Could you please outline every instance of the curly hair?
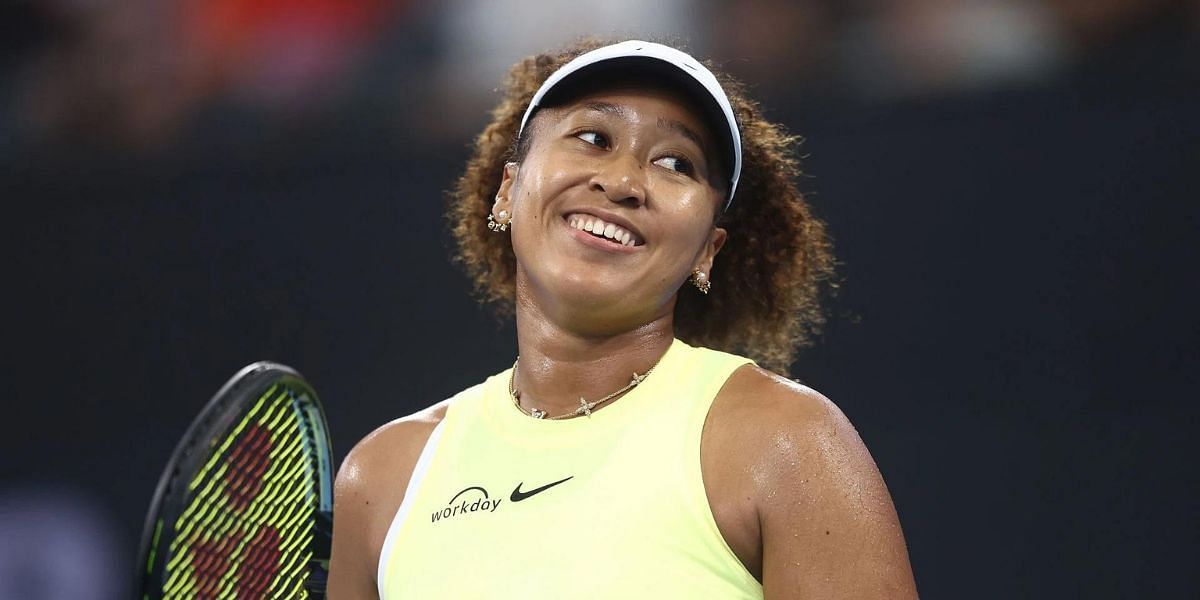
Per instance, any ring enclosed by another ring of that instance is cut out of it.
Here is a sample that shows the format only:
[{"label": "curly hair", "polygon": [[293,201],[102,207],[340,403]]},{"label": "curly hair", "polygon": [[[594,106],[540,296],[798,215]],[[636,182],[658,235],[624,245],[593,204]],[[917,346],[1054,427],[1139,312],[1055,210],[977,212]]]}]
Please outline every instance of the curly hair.
[{"label": "curly hair", "polygon": [[[800,173],[795,151],[799,139],[786,133],[780,125],[765,120],[757,103],[747,98],[742,85],[706,62],[726,91],[740,125],[744,164],[734,202],[714,223],[728,231],[727,241],[714,261],[711,292],[706,295],[680,290],[674,313],[675,335],[687,343],[746,355],[767,368],[786,373],[799,346],[807,345],[825,322],[821,299],[833,288],[834,256],[825,224],[814,215],[795,184]],[[509,72],[502,101],[493,109],[491,121],[474,142],[474,153],[453,190],[448,193],[446,218],[458,248],[454,259],[465,269],[481,302],[492,305],[500,317],[512,316],[515,302],[516,259],[508,236],[497,236],[485,226],[505,163],[520,158],[517,135],[522,116],[537,89],[553,72],[577,56],[609,43],[589,38],[555,54],[539,54],[520,60]]]}]

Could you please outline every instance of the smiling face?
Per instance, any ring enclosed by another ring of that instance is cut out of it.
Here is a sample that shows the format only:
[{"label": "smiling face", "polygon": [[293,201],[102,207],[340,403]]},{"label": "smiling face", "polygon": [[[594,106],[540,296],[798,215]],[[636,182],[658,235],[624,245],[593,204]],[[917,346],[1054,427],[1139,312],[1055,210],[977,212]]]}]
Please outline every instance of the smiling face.
[{"label": "smiling face", "polygon": [[559,107],[541,109],[530,124],[532,137],[522,162],[507,165],[492,214],[505,210],[512,216],[512,242],[517,261],[517,303],[534,302],[547,317],[573,320],[575,326],[593,333],[612,333],[670,315],[678,290],[695,268],[710,273],[712,260],[725,238],[725,231],[713,226],[716,210],[724,203],[723,180],[716,162],[713,136],[687,99],[667,90],[631,86],[589,93]]}]

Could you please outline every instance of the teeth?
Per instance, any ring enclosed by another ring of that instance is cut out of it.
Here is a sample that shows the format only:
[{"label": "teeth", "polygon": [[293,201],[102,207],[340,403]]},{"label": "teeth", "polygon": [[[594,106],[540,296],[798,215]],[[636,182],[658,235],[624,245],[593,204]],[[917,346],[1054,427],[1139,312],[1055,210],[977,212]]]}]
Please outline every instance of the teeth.
[{"label": "teeth", "polygon": [[595,217],[575,215],[568,218],[568,225],[573,228],[588,232],[594,235],[606,238],[626,246],[635,246],[635,240],[632,233],[614,224],[605,222]]}]

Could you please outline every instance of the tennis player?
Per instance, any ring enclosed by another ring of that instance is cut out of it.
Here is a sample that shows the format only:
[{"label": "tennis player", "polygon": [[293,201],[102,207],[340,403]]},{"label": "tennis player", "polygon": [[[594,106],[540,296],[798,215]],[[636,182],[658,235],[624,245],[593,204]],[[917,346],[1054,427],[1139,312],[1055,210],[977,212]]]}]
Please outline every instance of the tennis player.
[{"label": "tennis player", "polygon": [[822,321],[818,299],[832,272],[833,259],[826,231],[795,188],[794,140],[764,118],[738,85],[677,49],[639,40],[610,45],[584,44],[557,55],[532,56],[511,69],[505,96],[479,140],[449,206],[458,255],[483,299],[516,318],[517,354],[511,368],[411,416],[384,425],[353,448],[337,477],[330,597],[399,599],[912,598],[917,596],[900,524],[881,475],[852,425],[830,400],[780,374]]}]

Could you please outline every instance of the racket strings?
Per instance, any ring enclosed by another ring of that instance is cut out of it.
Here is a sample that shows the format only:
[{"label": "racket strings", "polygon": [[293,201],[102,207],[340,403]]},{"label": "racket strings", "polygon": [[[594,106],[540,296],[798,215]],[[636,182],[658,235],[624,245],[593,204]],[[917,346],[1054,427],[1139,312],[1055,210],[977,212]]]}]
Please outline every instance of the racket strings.
[{"label": "racket strings", "polygon": [[304,581],[308,571],[318,497],[315,452],[303,435],[314,430],[300,404],[307,399],[285,386],[275,385],[264,393],[219,443],[213,443],[217,450],[188,485],[191,495],[175,524],[176,535],[171,545],[165,576],[163,598],[307,598]]}]

